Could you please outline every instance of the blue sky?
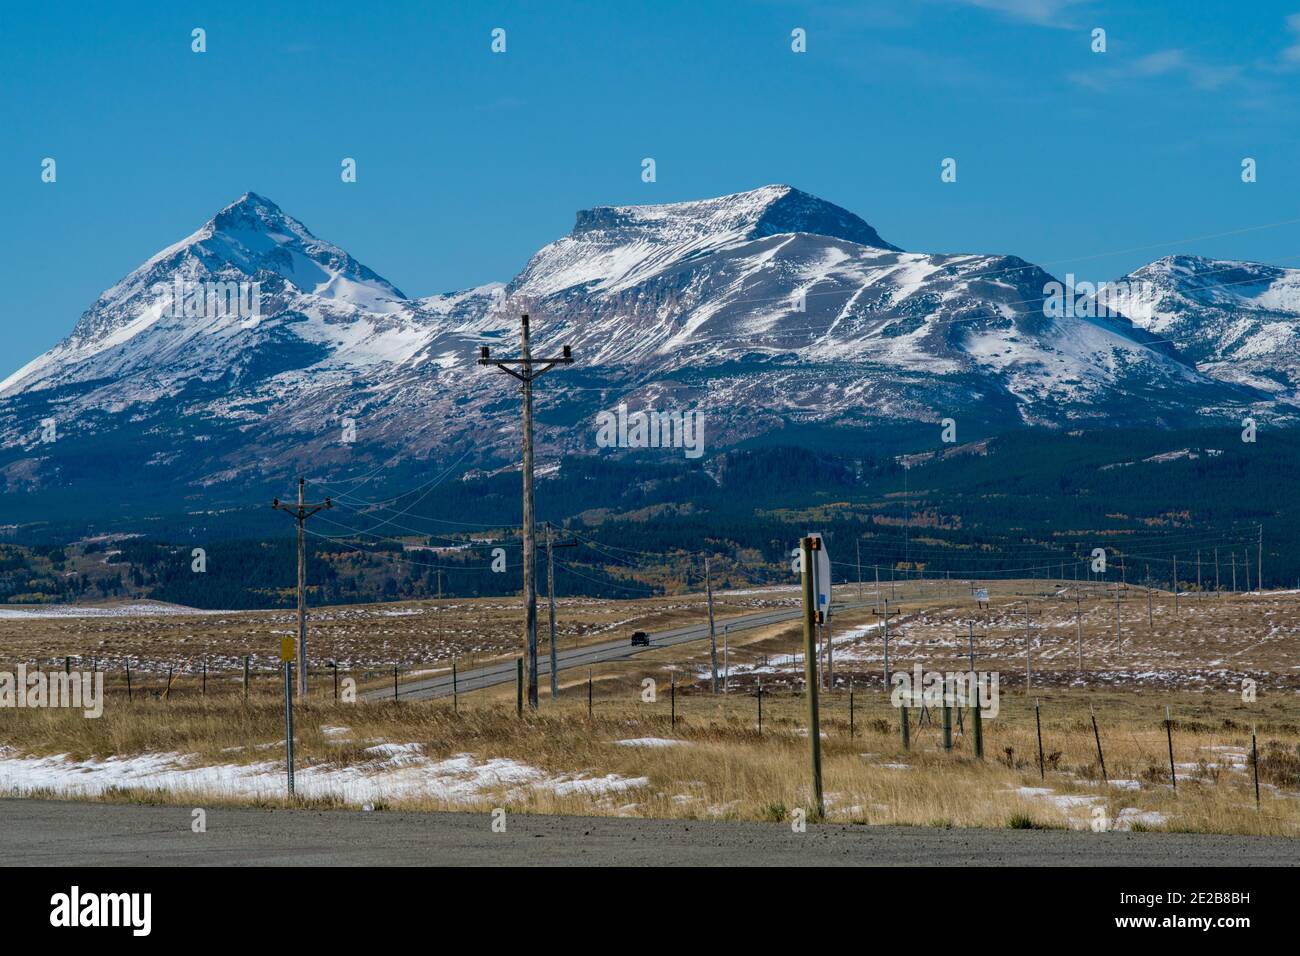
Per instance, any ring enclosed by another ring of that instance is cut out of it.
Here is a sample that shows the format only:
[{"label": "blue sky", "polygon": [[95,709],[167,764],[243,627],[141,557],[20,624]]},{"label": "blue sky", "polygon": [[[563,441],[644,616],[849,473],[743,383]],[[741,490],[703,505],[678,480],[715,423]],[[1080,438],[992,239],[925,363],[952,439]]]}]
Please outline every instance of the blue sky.
[{"label": "blue sky", "polygon": [[[536,248],[570,230],[576,209],[607,203],[668,202],[787,182],[851,209],[907,250],[1019,254],[1060,275],[1112,279],[1162,254],[1191,253],[1300,265],[1300,221],[1300,174],[1300,3],[1040,0],[908,0],[900,2],[339,3],[5,4],[0,10],[0,279],[3,283],[1,377],[62,338],[98,294],[157,250],[185,236],[246,190],[260,192],[414,296],[510,278]],[[58,160],[58,182],[41,183],[40,163],[47,156]],[[341,158],[357,159],[358,182],[340,182]],[[190,52],[192,28],[207,30],[207,53]],[[940,162],[957,159],[957,183],[940,182]],[[1258,161],[1258,182],[1241,182],[1242,158]],[[807,30],[807,53],[791,52],[791,29]],[[658,182],[641,182],[642,158],[656,159]],[[506,29],[507,53],[489,50],[494,27]],[[1107,30],[1105,54],[1089,49],[1095,27]]]}]

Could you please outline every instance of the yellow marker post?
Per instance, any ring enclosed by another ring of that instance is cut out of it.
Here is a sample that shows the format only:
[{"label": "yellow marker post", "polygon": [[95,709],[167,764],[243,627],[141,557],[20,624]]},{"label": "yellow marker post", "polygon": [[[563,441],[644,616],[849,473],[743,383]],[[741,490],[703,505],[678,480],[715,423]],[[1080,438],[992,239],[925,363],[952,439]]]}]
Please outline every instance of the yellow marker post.
[{"label": "yellow marker post", "polygon": [[292,670],[296,652],[295,641],[292,636],[281,637],[280,653],[284,674],[286,754],[287,758],[287,779],[288,794],[291,799],[294,793],[294,775],[292,700]]}]

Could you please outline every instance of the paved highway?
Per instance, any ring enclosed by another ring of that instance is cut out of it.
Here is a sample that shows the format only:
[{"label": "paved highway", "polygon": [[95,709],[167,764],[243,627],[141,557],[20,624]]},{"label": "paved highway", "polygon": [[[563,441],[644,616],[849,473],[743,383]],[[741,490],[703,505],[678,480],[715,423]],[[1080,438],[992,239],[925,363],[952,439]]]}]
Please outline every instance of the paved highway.
[{"label": "paved highway", "polygon": [[505,833],[492,832],[489,813],[434,813],[208,807],[205,833],[192,833],[191,805],[157,806],[0,798],[0,858],[8,866],[140,866],[538,865],[638,866],[657,865],[937,865],[1204,866],[1295,865],[1295,839],[1164,833],[1098,833],[1057,830],[1005,830],[810,824],[805,833],[793,833],[788,824],[775,823],[509,815]]},{"label": "paved highway", "polygon": [[[640,653],[708,638],[708,627],[706,622],[658,632],[650,632],[650,647],[635,647],[630,645],[630,634],[617,639],[570,649],[557,651],[558,670],[589,666],[598,663],[628,659]],[[456,688],[459,693],[515,682],[516,666],[512,660],[460,671],[457,676]],[[724,625],[732,633],[799,619],[802,610],[796,607],[755,612],[718,621],[715,626],[720,644]],[[398,684],[398,699],[419,700],[452,696],[452,674],[448,673]],[[539,651],[539,681],[544,685],[548,682],[550,667],[549,653]],[[367,691],[361,695],[363,699],[378,700],[394,698],[390,687]],[[835,606],[840,610],[865,606],[857,601]]]}]

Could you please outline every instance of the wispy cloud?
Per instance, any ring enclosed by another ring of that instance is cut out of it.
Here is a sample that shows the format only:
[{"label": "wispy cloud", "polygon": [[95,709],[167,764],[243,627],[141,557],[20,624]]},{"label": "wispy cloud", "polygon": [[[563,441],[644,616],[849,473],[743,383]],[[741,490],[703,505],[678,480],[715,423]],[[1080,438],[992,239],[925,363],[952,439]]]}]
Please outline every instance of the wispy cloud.
[{"label": "wispy cloud", "polygon": [[1008,17],[1044,26],[1058,28],[1067,28],[1075,26],[1067,17],[1074,10],[1087,5],[1087,0],[952,0],[954,2],[999,13]]},{"label": "wispy cloud", "polygon": [[1168,77],[1182,80],[1201,90],[1218,90],[1240,78],[1244,69],[1238,65],[1222,66],[1202,61],[1180,48],[1171,48],[1150,53],[1130,59],[1107,59],[1104,64],[1087,71],[1075,71],[1069,75],[1070,80],[1080,85],[1101,90],[1122,84],[1126,81]]},{"label": "wispy cloud", "polygon": [[1293,13],[1286,18],[1287,29],[1290,34],[1291,44],[1282,51],[1281,60],[1283,65],[1291,69],[1300,68],[1300,13]]}]

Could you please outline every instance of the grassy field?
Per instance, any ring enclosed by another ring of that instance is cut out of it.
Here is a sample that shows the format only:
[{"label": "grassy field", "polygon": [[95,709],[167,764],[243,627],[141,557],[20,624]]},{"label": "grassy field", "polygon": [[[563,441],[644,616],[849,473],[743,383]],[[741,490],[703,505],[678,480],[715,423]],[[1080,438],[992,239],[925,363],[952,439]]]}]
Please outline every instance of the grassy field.
[{"label": "grassy field", "polygon": [[[62,666],[68,656],[77,667],[95,667],[122,677],[127,666],[140,675],[164,676],[170,668],[181,681],[200,672],[242,674],[243,658],[248,655],[253,671],[274,671],[278,666],[279,636],[296,633],[296,611],[185,612],[158,605],[168,614],[110,613],[93,617],[56,616],[0,617],[0,667],[16,664]],[[422,666],[449,666],[454,657],[464,666],[515,656],[520,642],[522,603],[519,599],[479,598],[314,608],[310,609],[310,648],[315,662],[335,661],[346,671],[389,671],[395,665],[406,672]],[[693,594],[631,601],[602,601],[584,598],[557,599],[557,630],[560,643],[569,648],[628,634],[637,629],[656,630],[699,621],[705,613],[705,597]],[[777,591],[717,596],[716,611],[720,619],[769,607],[796,606],[797,594]],[[50,613],[34,606],[31,613]]]},{"label": "grassy field", "polygon": [[[841,614],[835,622],[835,688],[821,694],[827,816],[833,820],[935,826],[1091,827],[1300,835],[1300,729],[1295,666],[1300,595],[1283,593],[1178,599],[1133,589],[1120,593],[1118,639],[1114,592],[1079,596],[1040,581],[1001,586],[988,610],[979,610],[955,584],[897,594],[901,614],[890,621],[891,668],[964,669],[974,631],[977,668],[1000,676],[1000,712],[984,724],[984,758],[975,758],[970,735],[955,729],[952,752],[944,751],[938,711],[926,722],[912,709],[907,749],[883,680],[883,638],[870,607]],[[809,763],[799,626],[790,623],[729,635],[727,694],[709,693],[707,642],[654,650],[631,660],[564,673],[558,701],[544,693],[539,713],[516,717],[513,685],[431,702],[335,703],[327,680],[295,712],[299,799],[307,803],[606,814],[779,820],[809,803]],[[75,793],[107,799],[283,803],[283,690],[267,668],[245,696],[235,671],[211,669],[206,692],[192,670],[174,674],[169,692],[156,665],[127,695],[123,678],[110,670],[104,717],[92,721],[66,710],[0,710],[0,786],[41,794]],[[694,597],[653,602],[572,604],[567,610],[589,638],[698,620]],[[191,632],[190,618],[148,621],[157,662],[204,635],[206,648],[237,641],[237,617],[219,630]],[[429,624],[414,615],[381,615],[388,606],[368,608],[376,640],[400,629],[407,649],[425,645]],[[790,599],[779,593],[730,597],[736,612]],[[515,654],[512,609],[504,601],[500,604],[502,653]],[[335,629],[335,640],[359,641],[366,625],[353,619]],[[1172,787],[1165,710],[1170,712],[1177,788]],[[1259,801],[1255,797],[1252,729],[1258,745]],[[1042,719],[1043,759],[1040,771],[1034,704]],[[1103,781],[1092,717],[1096,716],[1107,780]],[[75,622],[59,620],[59,634],[77,633]],[[1243,694],[1243,681],[1256,681],[1255,698]],[[764,725],[757,728],[760,682]],[[341,672],[363,678],[365,666]]]}]

